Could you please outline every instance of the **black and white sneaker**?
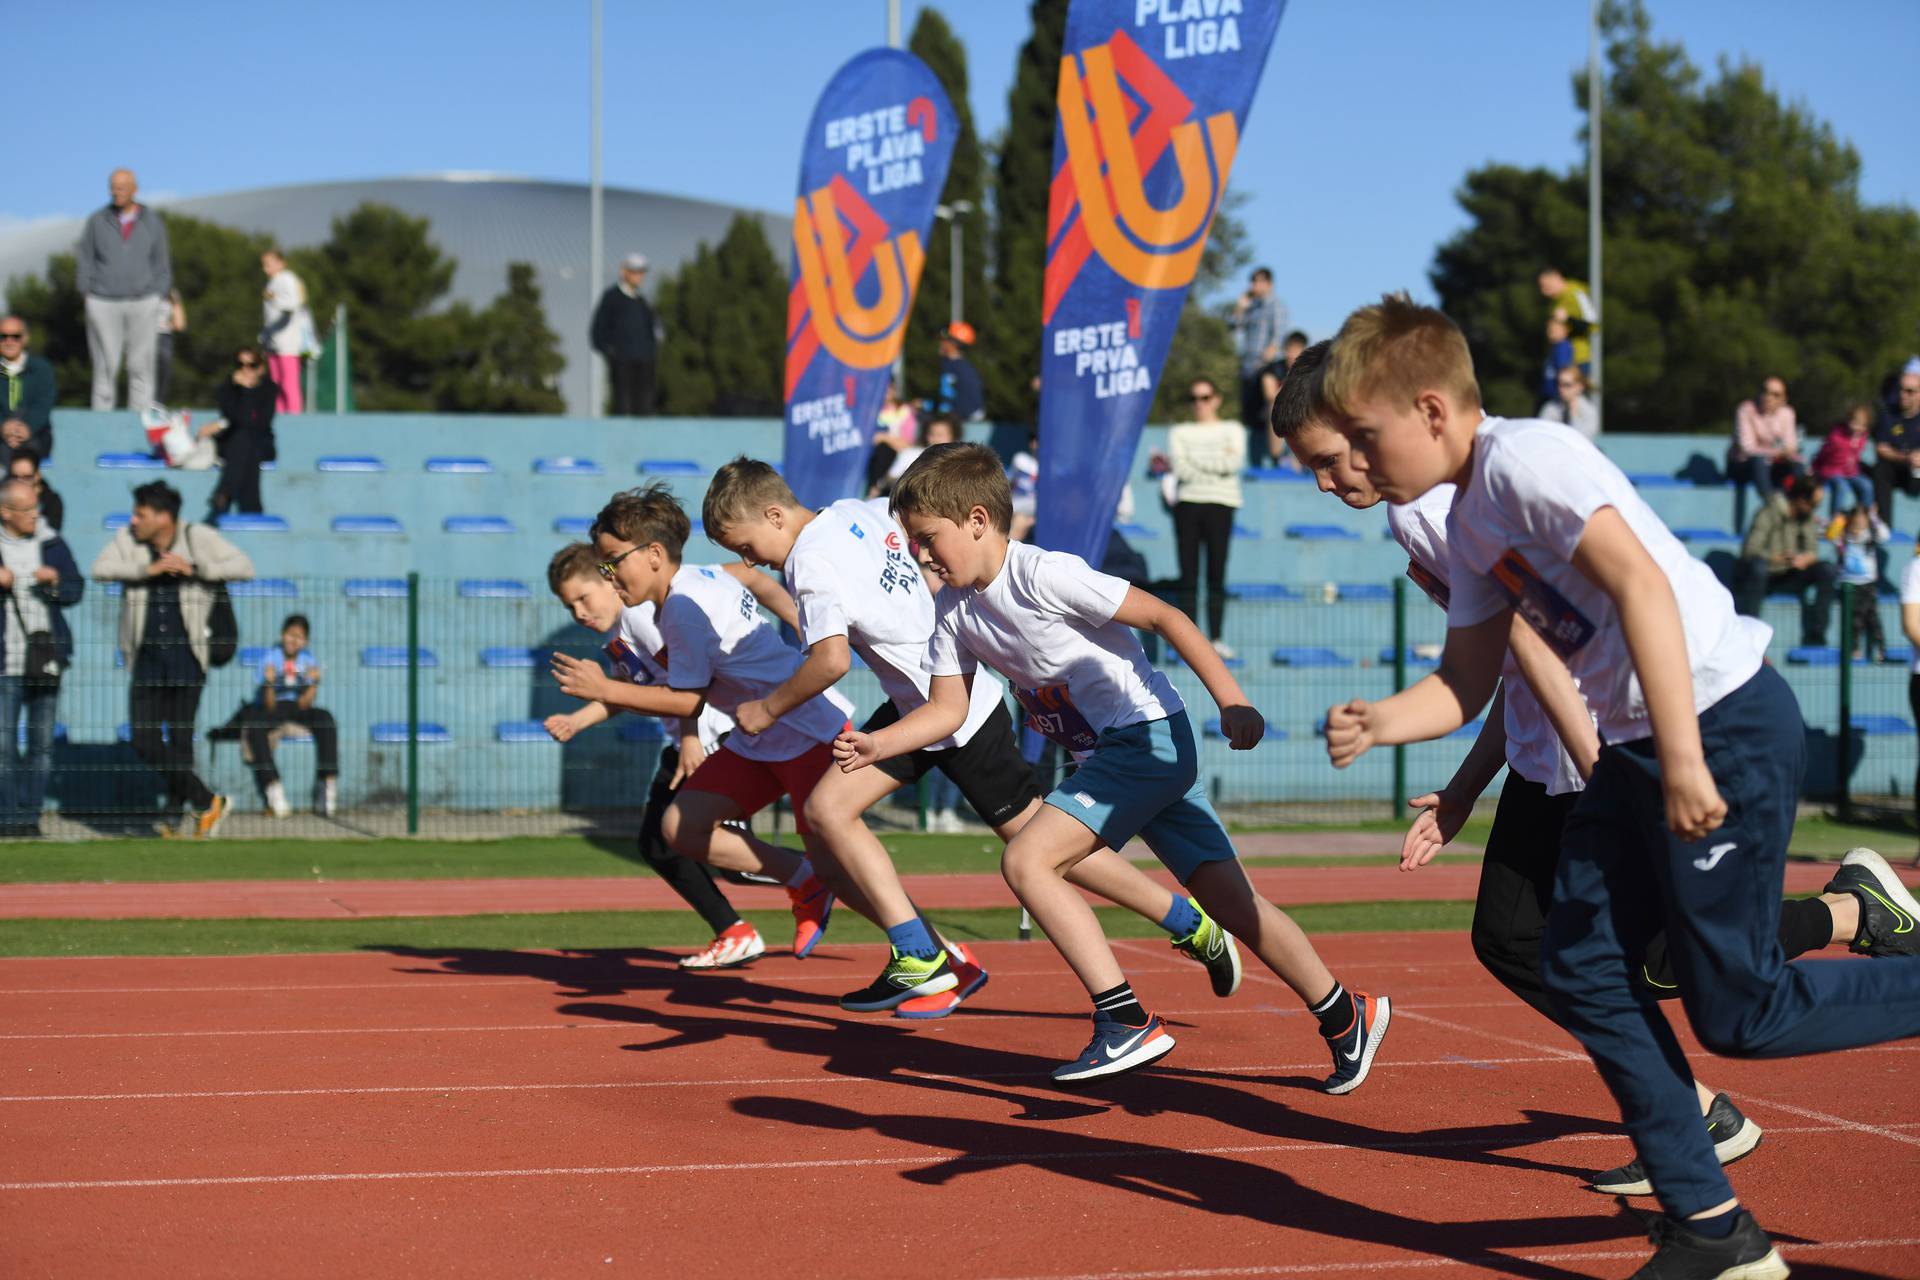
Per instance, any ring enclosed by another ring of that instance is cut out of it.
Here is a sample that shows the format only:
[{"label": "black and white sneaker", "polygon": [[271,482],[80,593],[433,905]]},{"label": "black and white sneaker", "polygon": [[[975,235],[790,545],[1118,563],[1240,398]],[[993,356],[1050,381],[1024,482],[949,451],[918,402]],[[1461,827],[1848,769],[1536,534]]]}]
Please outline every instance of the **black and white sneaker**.
[{"label": "black and white sneaker", "polygon": [[1855,897],[1860,907],[1859,926],[1849,948],[1856,953],[1879,957],[1920,955],[1920,903],[1907,888],[1881,854],[1863,846],[1847,852],[1839,870],[1826,887],[1828,893],[1846,893]]},{"label": "black and white sneaker", "polygon": [[1323,1083],[1324,1092],[1340,1095],[1356,1090],[1368,1076],[1373,1059],[1389,1027],[1392,1010],[1391,999],[1354,990],[1351,994],[1355,1015],[1351,1026],[1341,1035],[1326,1037],[1333,1059],[1333,1072]]},{"label": "black and white sneaker", "polygon": [[[1716,1156],[1722,1166],[1729,1165],[1747,1156],[1759,1145],[1764,1131],[1733,1105],[1725,1092],[1716,1095],[1705,1117],[1710,1135],[1714,1139]],[[1635,1159],[1620,1167],[1593,1175],[1588,1181],[1589,1188],[1602,1193],[1623,1196],[1643,1196],[1653,1194],[1653,1189],[1640,1162]]]},{"label": "black and white sneaker", "polygon": [[1633,1280],[1782,1280],[1790,1274],[1786,1264],[1752,1217],[1744,1208],[1736,1210],[1736,1226],[1726,1239],[1714,1239],[1698,1235],[1681,1222],[1661,1214],[1648,1221],[1649,1236],[1657,1247],[1653,1257],[1633,1274]]},{"label": "black and white sneaker", "polygon": [[872,1012],[890,1010],[914,997],[935,994],[953,989],[959,981],[943,949],[930,959],[917,958],[894,950],[887,966],[869,986],[839,997],[840,1008],[855,1012]]}]

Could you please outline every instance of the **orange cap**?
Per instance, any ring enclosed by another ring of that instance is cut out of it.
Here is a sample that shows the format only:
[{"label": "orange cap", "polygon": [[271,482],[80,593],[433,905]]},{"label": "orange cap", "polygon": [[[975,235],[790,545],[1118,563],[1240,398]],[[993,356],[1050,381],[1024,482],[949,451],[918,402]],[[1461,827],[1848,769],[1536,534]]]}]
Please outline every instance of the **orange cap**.
[{"label": "orange cap", "polygon": [[970,346],[976,342],[976,335],[972,326],[965,321],[954,321],[944,329],[944,335],[963,345]]}]

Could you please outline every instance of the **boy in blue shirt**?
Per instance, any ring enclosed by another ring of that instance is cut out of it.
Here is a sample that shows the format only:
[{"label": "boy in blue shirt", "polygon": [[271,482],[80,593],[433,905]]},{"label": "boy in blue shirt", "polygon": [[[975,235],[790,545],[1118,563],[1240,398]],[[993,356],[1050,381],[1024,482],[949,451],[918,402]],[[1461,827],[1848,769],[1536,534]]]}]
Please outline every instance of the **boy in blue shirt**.
[{"label": "boy in blue shirt", "polygon": [[245,753],[252,766],[255,782],[274,817],[286,817],[292,812],[273,759],[272,733],[288,724],[303,727],[313,738],[317,757],[313,810],[323,816],[333,816],[337,805],[338,748],[336,723],[330,713],[314,705],[323,670],[308,647],[311,626],[304,614],[290,614],[283,623],[279,650],[264,659],[259,700],[243,732]]}]

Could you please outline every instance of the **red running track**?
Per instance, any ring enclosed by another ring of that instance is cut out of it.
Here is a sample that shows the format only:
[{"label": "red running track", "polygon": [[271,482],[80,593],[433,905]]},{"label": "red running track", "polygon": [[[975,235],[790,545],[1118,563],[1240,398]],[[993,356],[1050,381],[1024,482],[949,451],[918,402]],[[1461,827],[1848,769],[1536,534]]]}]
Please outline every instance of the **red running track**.
[{"label": "red running track", "polygon": [[[1345,1099],[1314,1092],[1326,1052],[1292,996],[1262,974],[1231,1001],[1214,1000],[1200,971],[1152,943],[1118,944],[1133,980],[1181,1041],[1160,1067],[1074,1095],[1049,1087],[1042,1073],[1083,1043],[1082,994],[1044,943],[984,945],[994,980],[961,1015],[924,1025],[841,1014],[831,996],[870,977],[879,948],[828,948],[808,962],[773,957],[744,972],[683,976],[659,953],[387,952],[331,956],[0,961],[0,1276],[556,1275],[997,1278],[1283,1276],[1627,1276],[1649,1250],[1634,1224],[1573,1176],[1625,1158],[1609,1099],[1569,1040],[1494,986],[1458,934],[1329,936],[1321,949],[1348,982],[1394,995],[1399,1011],[1373,1080]],[[1910,1043],[1792,1062],[1701,1062],[1702,1075],[1735,1095],[1768,1136],[1734,1181],[1805,1278],[1920,1275],[1920,1128],[1908,1107],[1917,1046]]]},{"label": "red running track", "polygon": [[[675,910],[684,906],[665,883],[647,873],[624,877],[464,880],[269,881],[11,884],[0,893],[0,918],[253,918],[318,919],[621,910]],[[1408,874],[1386,864],[1358,867],[1249,867],[1256,888],[1278,904],[1378,901],[1471,901],[1476,895],[1480,871],[1478,864],[1436,864]],[[926,909],[1012,908],[1018,905],[999,874],[913,875],[911,883],[916,902]],[[1795,895],[1818,893],[1832,875],[1832,866],[1791,862],[1786,869],[1786,892]],[[726,889],[743,907],[785,905],[777,889]],[[1149,872],[1171,888],[1174,881],[1156,866]],[[1904,871],[1909,883],[1920,884],[1920,873]]]}]

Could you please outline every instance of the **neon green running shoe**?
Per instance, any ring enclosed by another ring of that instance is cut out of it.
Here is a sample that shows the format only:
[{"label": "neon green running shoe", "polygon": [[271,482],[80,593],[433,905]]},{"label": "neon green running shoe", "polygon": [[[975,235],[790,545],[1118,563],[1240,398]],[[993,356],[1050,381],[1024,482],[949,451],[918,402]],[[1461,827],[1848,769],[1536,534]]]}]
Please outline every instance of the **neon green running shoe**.
[{"label": "neon green running shoe", "polygon": [[872,1012],[892,1009],[912,998],[949,991],[958,985],[958,978],[948,961],[944,949],[929,959],[921,959],[891,949],[891,960],[872,984],[842,996],[839,1001],[841,1009],[857,1012]]},{"label": "neon green running shoe", "polygon": [[1195,900],[1188,898],[1189,902],[1200,915],[1200,922],[1191,934],[1171,940],[1171,947],[1201,964],[1207,969],[1214,994],[1222,998],[1233,996],[1242,980],[1242,965],[1235,940],[1206,913]]}]

